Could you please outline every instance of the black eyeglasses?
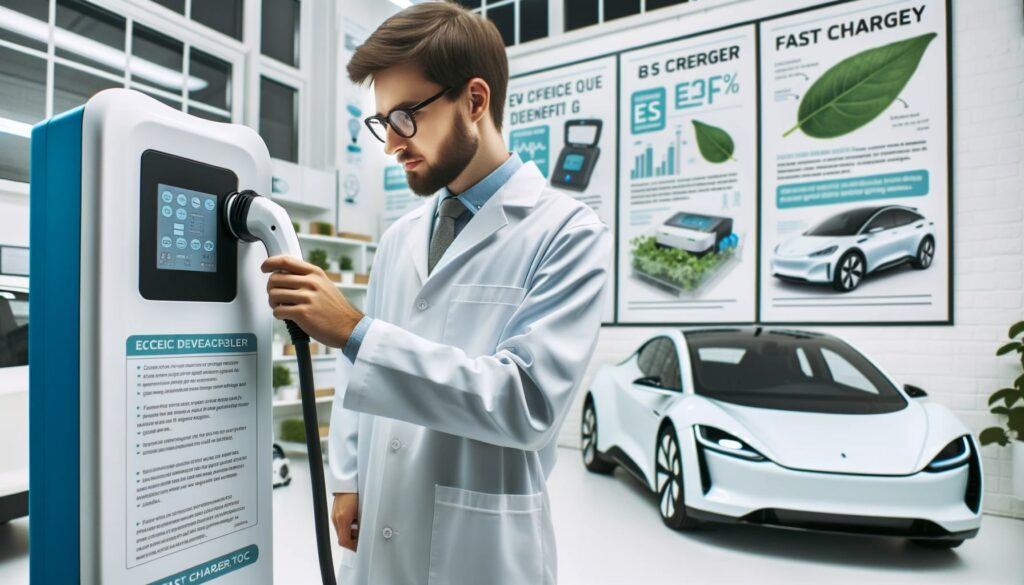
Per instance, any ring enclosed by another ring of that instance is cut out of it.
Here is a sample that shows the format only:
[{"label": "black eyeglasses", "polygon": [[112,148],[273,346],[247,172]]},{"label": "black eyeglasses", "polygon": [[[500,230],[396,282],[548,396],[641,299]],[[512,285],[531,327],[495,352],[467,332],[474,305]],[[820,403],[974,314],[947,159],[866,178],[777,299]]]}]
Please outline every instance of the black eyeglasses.
[{"label": "black eyeglasses", "polygon": [[404,138],[412,138],[415,134],[417,129],[413,114],[452,90],[454,86],[448,86],[436,94],[408,108],[394,108],[386,116],[378,114],[365,118],[364,122],[374,136],[381,142],[386,142],[386,131],[388,124],[400,136]]}]

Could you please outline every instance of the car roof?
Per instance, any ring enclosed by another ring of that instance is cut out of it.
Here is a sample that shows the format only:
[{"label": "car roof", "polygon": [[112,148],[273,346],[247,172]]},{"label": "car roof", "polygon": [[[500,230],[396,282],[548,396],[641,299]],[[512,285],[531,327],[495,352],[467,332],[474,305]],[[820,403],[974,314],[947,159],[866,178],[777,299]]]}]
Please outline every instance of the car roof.
[{"label": "car roof", "polygon": [[727,342],[731,340],[751,339],[756,337],[769,338],[776,336],[801,339],[813,339],[832,338],[828,334],[816,332],[772,327],[768,328],[758,326],[729,327],[686,329],[681,330],[682,334],[689,340],[693,340]]}]

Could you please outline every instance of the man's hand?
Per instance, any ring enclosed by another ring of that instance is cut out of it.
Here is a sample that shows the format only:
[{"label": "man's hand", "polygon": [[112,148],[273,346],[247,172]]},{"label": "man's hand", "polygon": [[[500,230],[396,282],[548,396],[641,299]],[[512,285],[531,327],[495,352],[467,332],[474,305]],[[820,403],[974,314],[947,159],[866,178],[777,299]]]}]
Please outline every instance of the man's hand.
[{"label": "man's hand", "polygon": [[338,544],[353,551],[357,549],[358,531],[358,493],[336,493],[334,497],[331,518],[338,536]]},{"label": "man's hand", "polygon": [[267,285],[270,306],[275,318],[294,322],[313,338],[330,347],[343,348],[355,326],[362,317],[362,313],[353,307],[319,267],[289,256],[278,255],[268,258],[260,268],[265,273],[271,273]]}]

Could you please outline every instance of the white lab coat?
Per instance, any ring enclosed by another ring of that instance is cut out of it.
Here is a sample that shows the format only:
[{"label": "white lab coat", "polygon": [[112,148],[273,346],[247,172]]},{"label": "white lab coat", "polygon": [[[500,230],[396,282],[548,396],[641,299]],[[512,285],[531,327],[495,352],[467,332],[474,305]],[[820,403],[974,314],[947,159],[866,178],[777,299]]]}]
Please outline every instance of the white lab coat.
[{"label": "white lab coat", "polygon": [[428,236],[438,193],[396,221],[380,238],[367,293],[365,312],[376,319],[367,331],[354,365],[341,355],[338,360],[338,395],[334,398],[329,445],[329,491],[359,493],[361,531],[356,554],[343,548],[338,579],[342,585],[430,584],[553,585],[556,581],[556,550],[546,483],[555,459],[556,437],[596,346],[612,251],[610,230],[589,207],[549,186],[533,162],[527,162],[478,210],[427,277]]}]

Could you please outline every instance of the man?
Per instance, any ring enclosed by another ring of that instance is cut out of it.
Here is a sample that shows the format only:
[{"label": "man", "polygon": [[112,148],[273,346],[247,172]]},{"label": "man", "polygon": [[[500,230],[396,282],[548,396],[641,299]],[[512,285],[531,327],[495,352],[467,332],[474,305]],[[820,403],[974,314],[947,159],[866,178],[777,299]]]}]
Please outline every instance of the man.
[{"label": "man", "polygon": [[339,580],[346,585],[439,584],[541,585],[556,582],[556,554],[546,482],[555,460],[557,435],[596,345],[612,245],[609,230],[592,209],[549,187],[536,165],[508,151],[500,133],[509,67],[502,39],[492,23],[450,3],[422,3],[405,10],[384,22],[356,52],[347,68],[355,83],[372,80],[378,112],[366,124],[404,167],[410,187],[427,202],[400,218],[380,238],[364,314],[353,308],[316,266],[283,257],[268,258],[262,269],[272,274],[267,285],[275,317],[293,320],[320,342],[342,348],[347,359],[339,359],[340,379],[331,417],[329,486],[335,494],[332,517],[343,550]]}]

